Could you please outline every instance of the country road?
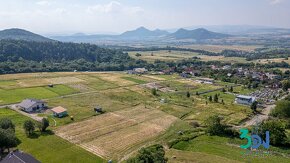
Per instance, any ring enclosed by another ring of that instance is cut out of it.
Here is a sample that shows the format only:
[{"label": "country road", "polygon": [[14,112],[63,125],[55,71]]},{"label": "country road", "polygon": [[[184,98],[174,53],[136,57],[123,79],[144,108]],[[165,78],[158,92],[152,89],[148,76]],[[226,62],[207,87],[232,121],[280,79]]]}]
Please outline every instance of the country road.
[{"label": "country road", "polygon": [[[251,118],[240,125],[236,126],[233,127],[235,128],[243,128],[255,125],[257,125],[263,122],[263,121],[268,119],[272,109],[274,109],[276,105],[274,104],[272,105],[267,105],[263,110],[261,113],[259,113],[252,117]],[[282,97],[278,100],[282,100],[288,96],[286,95]]]}]

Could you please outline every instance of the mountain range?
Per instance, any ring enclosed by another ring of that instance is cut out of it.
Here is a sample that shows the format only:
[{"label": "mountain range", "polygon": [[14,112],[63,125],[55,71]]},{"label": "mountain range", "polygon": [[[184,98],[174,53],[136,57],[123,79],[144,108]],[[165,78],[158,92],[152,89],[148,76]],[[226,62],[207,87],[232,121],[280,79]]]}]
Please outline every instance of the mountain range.
[{"label": "mountain range", "polygon": [[155,29],[157,30],[152,30],[146,29],[145,27],[141,27],[134,30],[128,31],[127,31],[119,35],[82,35],[60,36],[56,36],[52,37],[53,39],[66,42],[95,42],[101,40],[119,41],[130,40],[148,40],[168,40],[166,39],[175,40],[189,39],[199,41],[199,40],[214,39],[218,39],[227,37],[231,37],[231,35],[214,32],[209,31],[203,28],[193,29],[195,30],[180,29],[175,32],[171,33],[165,30]]},{"label": "mountain range", "polygon": [[255,35],[272,34],[285,34],[290,33],[289,29],[252,26],[205,26],[208,28],[196,28],[192,27],[182,28],[175,30],[168,30],[170,31],[157,29],[155,30],[149,30],[144,27],[140,27],[134,30],[128,31],[121,34],[109,35],[102,34],[92,35],[87,35],[83,33],[77,33],[72,35],[66,36],[52,36],[49,38],[21,29],[13,28],[0,31],[0,40],[6,39],[31,41],[44,42],[50,42],[55,40],[64,42],[89,43],[117,42],[138,41],[161,41],[177,41],[181,40],[192,41],[200,41],[233,37],[241,35],[250,35],[257,34]]}]

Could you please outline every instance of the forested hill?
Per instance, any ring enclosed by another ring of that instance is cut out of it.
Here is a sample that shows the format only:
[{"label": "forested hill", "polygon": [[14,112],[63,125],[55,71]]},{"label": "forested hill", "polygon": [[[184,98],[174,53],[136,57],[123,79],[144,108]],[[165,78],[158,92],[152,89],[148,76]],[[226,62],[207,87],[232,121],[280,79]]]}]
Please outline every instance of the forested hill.
[{"label": "forested hill", "polygon": [[55,40],[50,39],[34,33],[21,29],[13,28],[12,29],[8,29],[0,31],[0,40],[8,40],[6,39],[13,40],[22,40],[29,41],[46,42],[51,42]]},{"label": "forested hill", "polygon": [[15,40],[0,40],[0,73],[30,72],[43,71],[67,71],[80,70],[84,71],[111,70],[123,70],[131,68],[137,65],[144,63],[144,61],[137,61],[129,57],[129,55],[119,50],[113,50],[99,47],[95,45],[87,44],[66,43],[58,42],[34,42]]},{"label": "forested hill", "polygon": [[111,62],[115,63],[120,62],[123,60],[128,60],[129,56],[126,54],[119,51],[102,48],[95,45],[87,44],[66,43],[58,42],[30,42],[26,41],[6,40],[0,40],[0,61],[17,61],[21,58],[25,60],[49,62],[62,62],[74,60],[83,59],[90,62]]}]

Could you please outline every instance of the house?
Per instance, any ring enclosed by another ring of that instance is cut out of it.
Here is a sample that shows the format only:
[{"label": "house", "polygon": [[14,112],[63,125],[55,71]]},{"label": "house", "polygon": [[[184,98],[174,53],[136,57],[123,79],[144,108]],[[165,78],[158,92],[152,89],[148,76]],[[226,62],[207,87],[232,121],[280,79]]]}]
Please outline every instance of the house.
[{"label": "house", "polygon": [[68,115],[67,111],[68,110],[60,106],[59,106],[57,107],[56,107],[50,110],[53,112],[53,116],[60,118],[64,117]]},{"label": "house", "polygon": [[39,161],[29,154],[27,154],[19,150],[14,150],[16,151],[11,152],[5,157],[0,161],[0,163],[40,163],[40,161]]},{"label": "house", "polygon": [[19,104],[16,106],[22,109],[24,111],[29,113],[34,112],[40,111],[46,108],[47,106],[46,107],[46,102],[42,101],[43,100],[31,99],[26,99],[24,100]]},{"label": "house", "polygon": [[237,104],[250,105],[256,101],[255,97],[242,95],[238,95],[235,100],[235,101]]}]

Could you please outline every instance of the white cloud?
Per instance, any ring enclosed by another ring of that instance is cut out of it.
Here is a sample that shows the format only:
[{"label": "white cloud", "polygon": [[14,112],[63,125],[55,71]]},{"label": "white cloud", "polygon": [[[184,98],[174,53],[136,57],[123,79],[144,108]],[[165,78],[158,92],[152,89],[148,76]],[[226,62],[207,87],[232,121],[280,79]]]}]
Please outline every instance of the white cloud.
[{"label": "white cloud", "polygon": [[52,4],[48,1],[40,1],[36,2],[37,5],[44,6],[48,6]]},{"label": "white cloud", "polygon": [[270,0],[270,4],[272,5],[276,5],[281,3],[285,0]]},{"label": "white cloud", "polygon": [[92,14],[97,13],[107,13],[105,14],[112,13],[123,13],[134,14],[145,11],[140,7],[136,6],[126,6],[120,3],[121,2],[113,1],[109,2],[111,3],[105,4],[98,4],[93,6],[89,6],[87,9],[87,12]]}]

